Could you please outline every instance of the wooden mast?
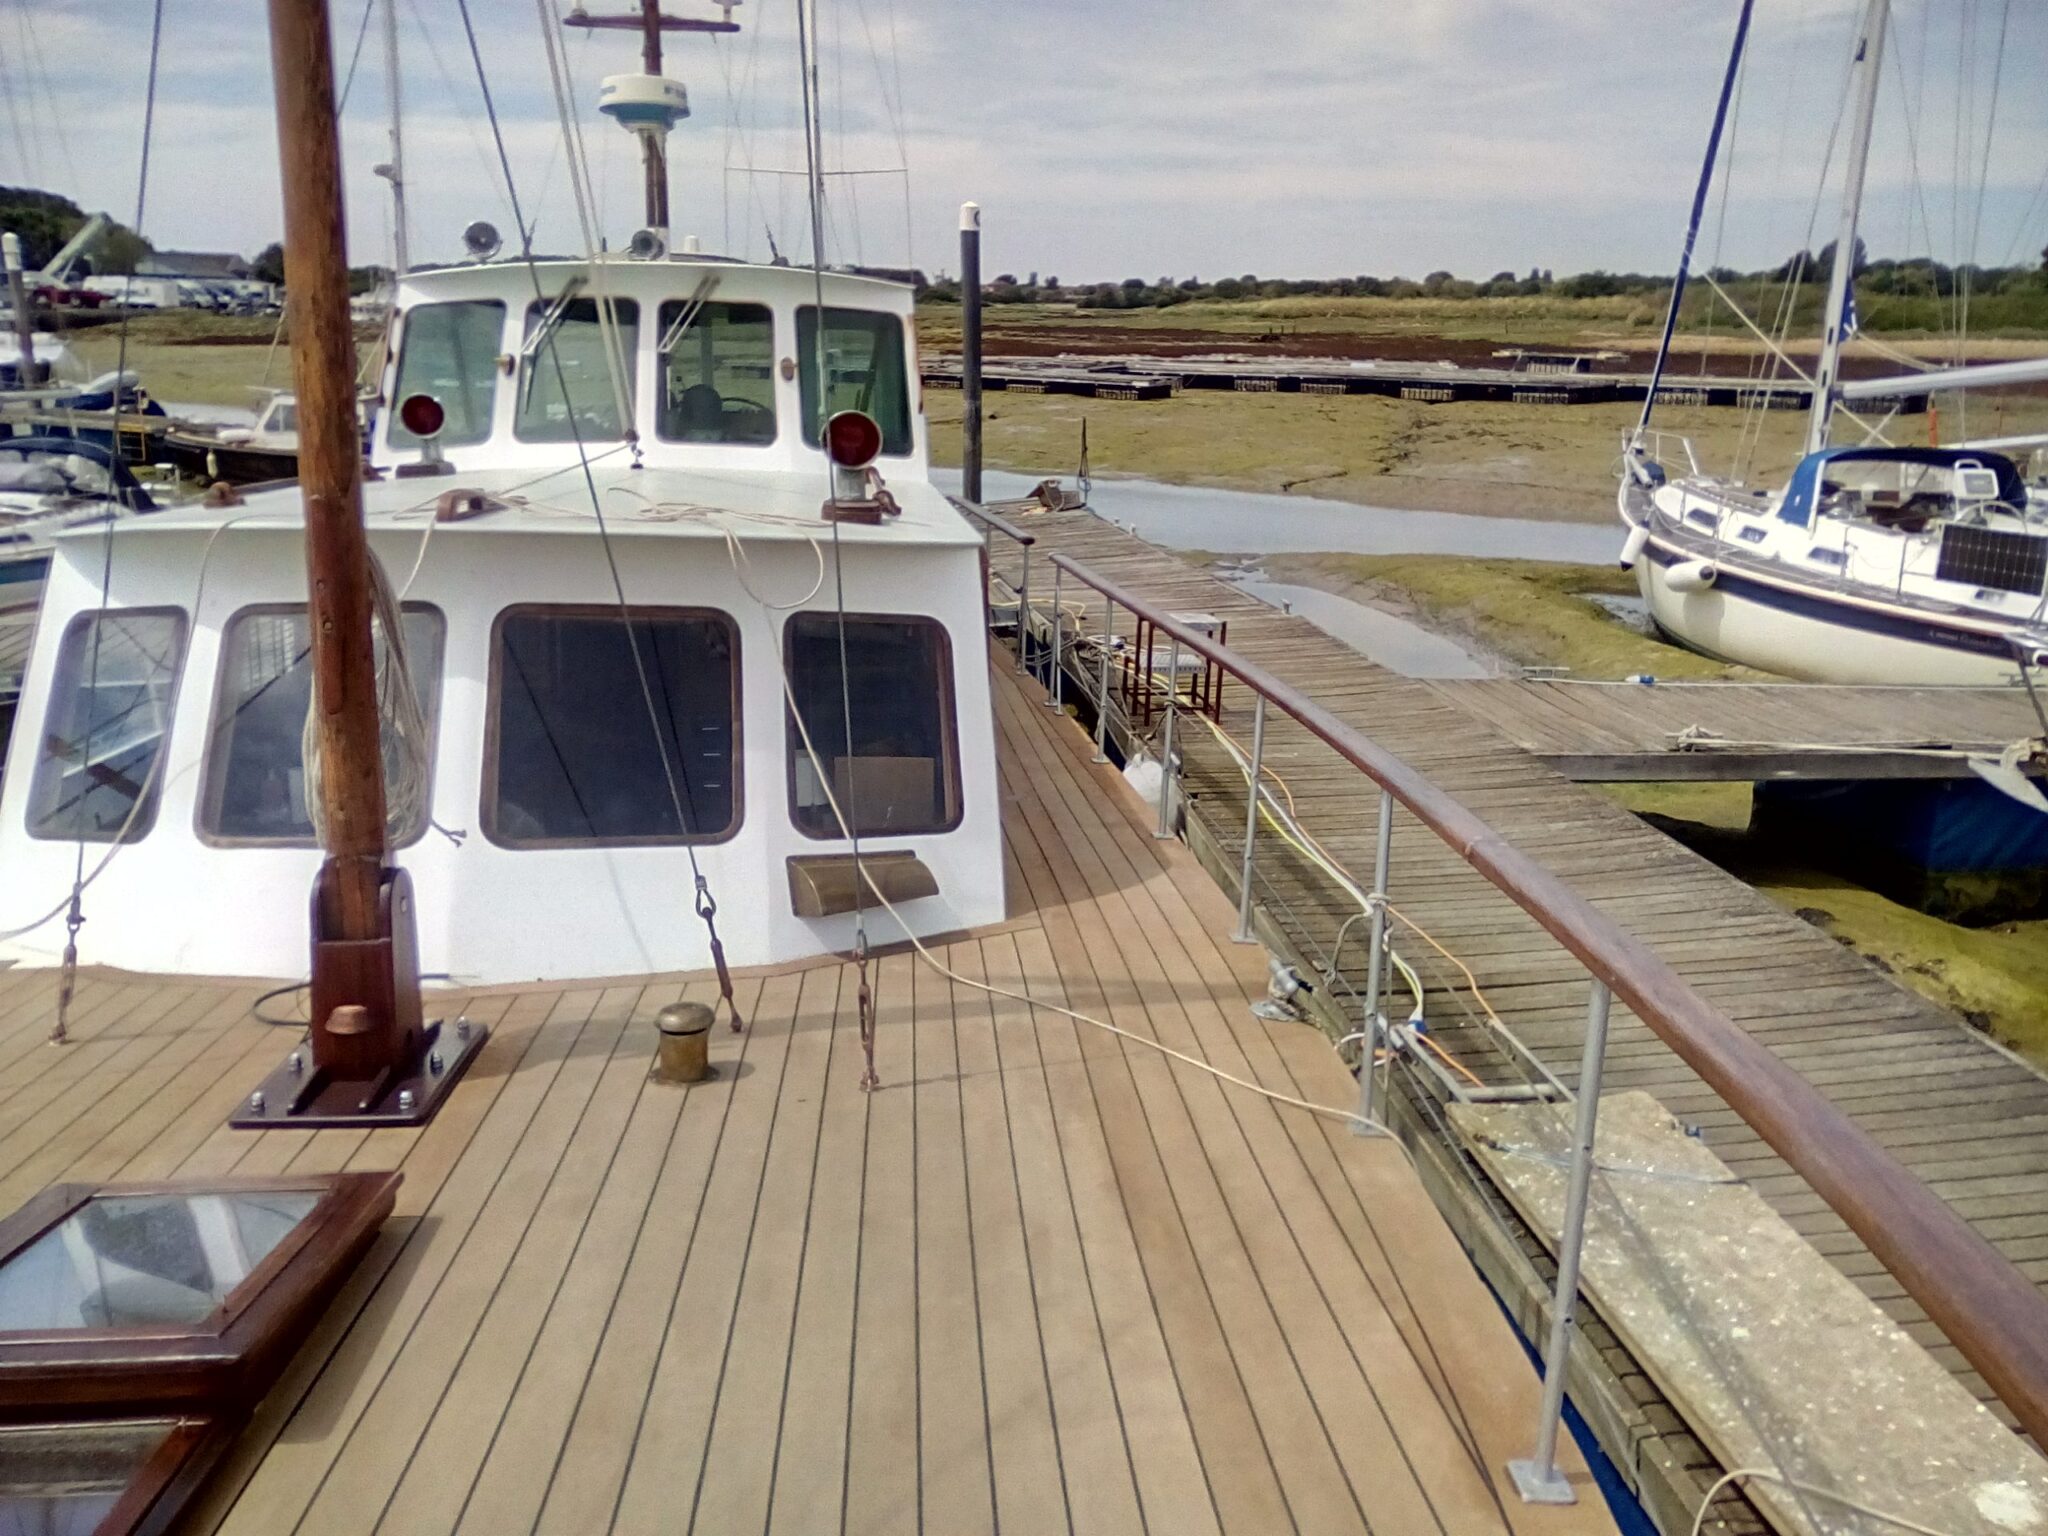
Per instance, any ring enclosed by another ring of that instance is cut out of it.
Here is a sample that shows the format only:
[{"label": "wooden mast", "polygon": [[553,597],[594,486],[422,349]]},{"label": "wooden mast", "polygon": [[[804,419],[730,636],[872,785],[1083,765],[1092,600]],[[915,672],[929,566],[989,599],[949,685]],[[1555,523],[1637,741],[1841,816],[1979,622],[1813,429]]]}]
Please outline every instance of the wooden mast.
[{"label": "wooden mast", "polygon": [[379,893],[386,852],[386,814],[371,622],[372,595],[361,501],[361,450],[355,400],[357,357],[349,306],[341,168],[326,0],[269,0],[283,192],[287,305],[299,418],[299,475],[305,511],[305,539],[322,801],[329,850],[322,879],[333,937],[362,941],[377,937]]}]

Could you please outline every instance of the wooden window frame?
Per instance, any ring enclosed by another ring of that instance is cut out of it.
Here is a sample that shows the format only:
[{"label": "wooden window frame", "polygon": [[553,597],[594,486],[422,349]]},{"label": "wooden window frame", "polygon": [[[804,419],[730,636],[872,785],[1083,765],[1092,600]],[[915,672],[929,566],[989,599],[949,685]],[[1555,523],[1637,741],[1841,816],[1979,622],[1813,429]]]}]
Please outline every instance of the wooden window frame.
[{"label": "wooden window frame", "polygon": [[233,1440],[238,1421],[203,1416],[151,1414],[92,1420],[58,1420],[0,1425],[0,1434],[34,1432],[59,1434],[69,1431],[101,1429],[127,1424],[168,1425],[165,1438],[138,1468],[94,1531],[94,1536],[165,1536],[220,1462]]},{"label": "wooden window frame", "polygon": [[64,652],[74,633],[84,633],[88,624],[122,618],[169,617],[177,623],[176,657],[167,688],[168,712],[158,746],[158,757],[148,807],[125,829],[103,835],[40,830],[34,812],[41,775],[49,763],[39,747],[28,768],[29,788],[23,823],[31,840],[132,846],[146,837],[155,827],[162,805],[167,773],[161,761],[170,750],[190,648],[192,619],[186,608],[173,604],[153,604],[130,607],[96,607],[78,611],[66,624],[59,640],[52,687],[46,696],[40,724],[45,741],[48,737],[52,711],[59,698],[55,684],[63,679]]},{"label": "wooden window frame", "polygon": [[191,1412],[238,1412],[251,1406],[267,1389],[394,1207],[400,1173],[388,1172],[52,1186],[0,1221],[0,1265],[4,1265],[95,1198],[296,1193],[316,1194],[315,1205],[209,1315],[195,1322],[90,1328],[0,1330],[0,1421],[45,1423],[75,1413],[156,1419]]},{"label": "wooden window frame", "polygon": [[[743,827],[746,814],[743,696],[744,659],[740,625],[730,612],[702,605],[631,605],[624,611],[627,620],[708,619],[723,625],[731,645],[730,744],[731,814],[727,825],[715,833],[609,837],[508,837],[497,824],[503,690],[506,669],[503,664],[503,628],[509,620],[535,615],[574,619],[621,620],[621,608],[615,604],[518,603],[500,610],[493,620],[489,641],[485,732],[480,788],[479,826],[486,841],[495,847],[518,852],[570,849],[621,849],[719,845],[735,839]],[[644,703],[635,706],[644,715]]]},{"label": "wooden window frame", "polygon": [[[316,836],[290,837],[239,836],[218,831],[219,801],[226,789],[226,766],[215,749],[227,699],[229,645],[238,625],[246,618],[307,616],[310,633],[310,605],[287,603],[252,603],[234,611],[223,625],[216,660],[213,696],[208,716],[193,821],[195,836],[202,845],[226,849],[287,848],[309,849],[319,846]],[[392,847],[409,848],[420,842],[432,825],[431,804],[439,741],[441,694],[445,678],[448,625],[445,612],[436,604],[411,600],[401,605],[401,624],[408,613],[428,614],[438,625],[440,649],[430,687],[423,693],[432,699],[432,708],[422,707],[428,718],[427,767],[423,815],[419,827]],[[414,672],[416,689],[422,679]]]},{"label": "wooden window frame", "polygon": [[[941,787],[948,814],[941,824],[915,829],[862,829],[858,835],[865,838],[940,836],[956,831],[965,819],[965,792],[961,781],[955,660],[950,630],[943,620],[925,613],[848,612],[843,617],[849,625],[865,622],[926,625],[937,633],[940,643],[939,701],[942,714]],[[848,842],[835,820],[830,830],[821,832],[805,827],[797,797],[799,758],[806,756],[803,741],[795,726],[793,702],[785,697],[783,704],[786,768],[787,808],[791,824],[803,837],[816,842]],[[784,623],[782,653],[787,667],[794,629],[801,620],[837,620],[839,616],[834,610],[810,609],[791,613]],[[821,758],[829,755],[826,744],[814,741]],[[791,694],[797,690],[793,672],[788,679]]]}]

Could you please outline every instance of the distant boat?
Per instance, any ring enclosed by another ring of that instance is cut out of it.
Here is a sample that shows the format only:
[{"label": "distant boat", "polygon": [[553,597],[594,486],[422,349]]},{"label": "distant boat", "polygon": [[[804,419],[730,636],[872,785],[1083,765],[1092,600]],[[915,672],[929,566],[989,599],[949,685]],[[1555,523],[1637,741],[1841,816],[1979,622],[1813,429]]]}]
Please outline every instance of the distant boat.
[{"label": "distant boat", "polygon": [[[1856,42],[1852,74],[1857,106],[1805,454],[1783,489],[1769,492],[1702,472],[1689,441],[1647,429],[1654,384],[1639,427],[1626,444],[1618,502],[1627,533],[1620,563],[1633,569],[1656,625],[1690,649],[1785,675],[1840,684],[1998,684],[2019,682],[2022,667],[2048,668],[2048,508],[2030,493],[2014,461],[1988,444],[1933,448],[1829,445],[1830,426],[1842,401],[2048,380],[2048,359],[1933,370],[1904,377],[1841,382],[1841,344],[1854,325],[1851,271],[1888,9],[1887,0],[1870,0]],[[1672,332],[1667,321],[1660,373]]]},{"label": "distant boat", "polygon": [[297,474],[299,449],[296,396],[286,391],[272,392],[251,426],[180,422],[166,430],[162,451],[182,474],[195,479],[239,485],[294,479]]},{"label": "distant boat", "polygon": [[157,507],[123,462],[104,445],[77,438],[38,435],[0,440],[0,614],[33,610],[40,604],[56,534],[98,522],[154,511]]}]

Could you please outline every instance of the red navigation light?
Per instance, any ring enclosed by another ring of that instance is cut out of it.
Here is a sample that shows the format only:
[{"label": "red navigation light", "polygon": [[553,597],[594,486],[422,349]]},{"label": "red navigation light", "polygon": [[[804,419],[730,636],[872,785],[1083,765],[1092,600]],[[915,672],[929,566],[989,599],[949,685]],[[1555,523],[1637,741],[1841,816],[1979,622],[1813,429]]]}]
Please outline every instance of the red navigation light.
[{"label": "red navigation light", "polygon": [[399,419],[404,429],[414,437],[425,440],[438,436],[444,426],[445,412],[440,402],[430,394],[416,393],[407,397],[399,406]]},{"label": "red navigation light", "polygon": [[825,445],[829,460],[838,467],[851,470],[864,469],[875,460],[882,448],[882,432],[877,423],[866,414],[854,409],[834,413],[825,424]]}]

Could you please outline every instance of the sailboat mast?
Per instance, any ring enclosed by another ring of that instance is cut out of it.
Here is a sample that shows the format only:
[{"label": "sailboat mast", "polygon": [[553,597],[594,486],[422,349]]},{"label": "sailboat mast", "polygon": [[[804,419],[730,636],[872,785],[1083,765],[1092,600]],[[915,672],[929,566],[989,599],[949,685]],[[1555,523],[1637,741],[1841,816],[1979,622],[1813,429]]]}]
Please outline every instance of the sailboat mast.
[{"label": "sailboat mast", "polygon": [[401,276],[409,270],[408,227],[405,201],[402,130],[402,92],[396,0],[384,0],[382,9],[389,123],[390,155],[387,173],[392,195],[395,274]]},{"label": "sailboat mast", "polygon": [[1845,337],[1848,302],[1854,273],[1859,217],[1872,132],[1883,45],[1888,16],[1888,0],[1869,0],[1860,31],[1852,68],[1856,92],[1853,131],[1846,162],[1841,221],[1834,248],[1819,365],[1816,371],[1806,445],[1808,454],[1826,447],[1833,413],[1838,397],[1840,351]]},{"label": "sailboat mast", "polygon": [[329,24],[325,0],[270,0],[269,9],[283,189],[287,307],[299,417],[299,476],[304,508],[311,658],[315,690],[322,804],[328,844],[327,919],[336,938],[362,941],[377,937],[379,892],[386,848],[386,816],[372,632],[372,596],[361,497],[361,451],[355,406],[356,346],[350,317],[342,181]]}]

